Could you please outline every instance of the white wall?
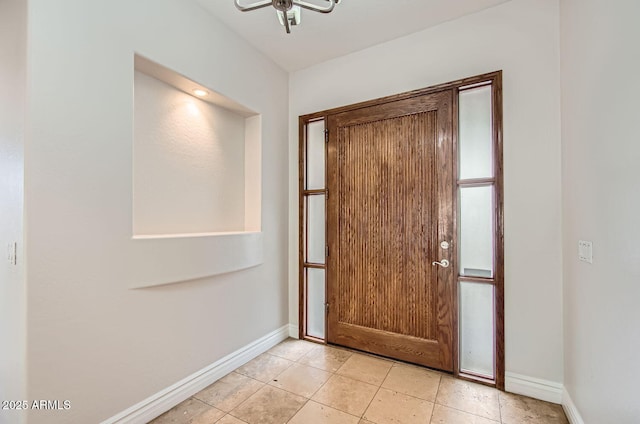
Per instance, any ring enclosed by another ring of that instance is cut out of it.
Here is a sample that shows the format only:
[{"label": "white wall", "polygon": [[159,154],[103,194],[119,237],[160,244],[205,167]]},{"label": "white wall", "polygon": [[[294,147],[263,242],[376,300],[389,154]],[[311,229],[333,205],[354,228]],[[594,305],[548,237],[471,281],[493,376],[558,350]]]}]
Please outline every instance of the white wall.
[{"label": "white wall", "polygon": [[[561,0],[563,208],[564,280],[565,387],[586,423],[613,423],[628,424],[640,422],[640,403],[637,384],[640,377],[640,309],[637,304],[640,299],[640,227],[637,223],[640,212],[640,200],[638,184],[638,165],[640,161],[639,121],[640,71],[639,29],[637,19],[640,14],[640,2],[633,0],[608,1],[602,0]],[[593,264],[579,263],[577,252],[578,239],[593,241]]]},{"label": "white wall", "polygon": [[[26,2],[19,0],[1,0],[0,5],[0,345],[0,400],[19,400],[24,398],[25,358],[25,298],[23,240],[23,182],[24,164],[23,153],[25,132],[26,64]],[[10,264],[7,259],[7,245],[17,241],[18,250],[17,265]],[[0,411],[0,423],[21,423],[19,415],[10,411]]]},{"label": "white wall", "polygon": [[133,231],[135,235],[175,234],[244,231],[245,223],[245,118],[235,112],[194,97],[142,72],[135,71],[134,141],[133,164]]},{"label": "white wall", "polygon": [[297,323],[297,204],[297,116],[308,113],[498,70],[504,70],[504,155],[505,177],[506,371],[555,382],[562,382],[562,269],[560,191],[560,134],[559,13],[557,0],[514,0],[508,3],[294,73],[290,80],[290,203],[290,321]]},{"label": "white wall", "polygon": [[[99,1],[71,0],[29,0],[29,142],[25,148],[28,276],[28,399],[69,399],[72,406],[68,411],[33,411],[29,423],[96,423],[110,417],[287,323],[287,235],[287,74],[196,5],[182,0]],[[149,263],[184,276],[198,263],[220,259],[219,255],[190,238],[180,240],[169,260],[158,256],[165,240],[158,240],[153,249],[143,242],[132,247],[132,163],[134,51],[220,92],[262,114],[262,221],[264,252],[263,265],[251,269],[177,284],[134,290],[129,285]]]}]

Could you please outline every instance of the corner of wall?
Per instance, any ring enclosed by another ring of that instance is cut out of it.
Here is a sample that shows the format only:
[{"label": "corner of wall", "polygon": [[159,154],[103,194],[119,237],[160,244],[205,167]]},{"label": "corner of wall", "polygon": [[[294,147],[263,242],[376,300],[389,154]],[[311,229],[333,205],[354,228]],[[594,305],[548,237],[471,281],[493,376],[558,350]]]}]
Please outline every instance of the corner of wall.
[{"label": "corner of wall", "polygon": [[570,423],[571,424],[585,424],[577,408],[573,402],[566,387],[564,386],[562,396],[562,405],[566,415]]},{"label": "corner of wall", "polygon": [[[0,2],[0,250],[0,314],[0,338],[2,345],[0,349],[0,400],[18,401],[26,398],[26,294],[24,232],[24,149],[26,129],[25,115],[27,88],[27,2],[20,0],[7,0]],[[0,410],[0,422],[23,423],[25,418],[23,411],[13,410]]]}]

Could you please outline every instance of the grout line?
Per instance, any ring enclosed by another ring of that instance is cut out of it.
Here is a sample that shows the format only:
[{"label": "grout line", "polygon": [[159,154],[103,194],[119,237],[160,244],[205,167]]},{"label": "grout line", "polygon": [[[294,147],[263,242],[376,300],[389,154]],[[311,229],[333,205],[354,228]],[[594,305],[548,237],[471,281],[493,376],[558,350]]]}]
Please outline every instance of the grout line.
[{"label": "grout line", "polygon": [[437,402],[438,396],[442,382],[443,379],[441,375],[439,380],[438,387],[439,388],[437,388],[433,403],[434,405],[431,416],[429,420],[429,424],[430,424],[433,419],[433,416],[435,411],[436,405],[440,405]]},{"label": "grout line", "polygon": [[[331,371],[312,365],[298,362],[299,365],[305,366],[318,370],[333,374],[335,374],[335,371]],[[340,367],[337,368],[336,371],[343,365],[341,363]]]},{"label": "grout line", "polygon": [[481,418],[488,421],[494,423],[499,424],[503,423],[501,419],[497,421],[492,419],[485,416],[479,415],[475,413],[455,407],[448,405],[447,405],[440,403],[434,403],[434,405],[437,405],[450,409],[466,414],[471,415],[475,417]]},{"label": "grout line", "polygon": [[329,380],[336,374],[325,371],[326,372],[330,375],[329,376],[312,394],[309,398],[310,399],[319,391],[320,391],[322,387],[324,387]]},{"label": "grout line", "polygon": [[[309,399],[312,401],[319,404],[327,407],[350,415],[358,418],[362,418],[362,415],[358,416],[351,413],[347,411],[342,410],[335,406],[329,405],[320,400],[316,399]],[[338,375],[334,373],[333,374],[321,387],[316,393],[322,389],[329,381],[329,380],[335,376],[346,378],[350,378],[344,376]],[[355,380],[356,381],[360,382],[361,381]]]},{"label": "grout line", "polygon": [[[250,395],[244,400],[230,410],[227,414],[231,415],[235,418],[239,418],[231,414],[231,413],[239,408],[245,403],[251,399],[254,396],[267,385],[267,384],[258,380],[254,379],[253,380],[257,381],[263,385],[255,392]],[[250,378],[252,377],[247,377]]]},{"label": "grout line", "polygon": [[248,424],[247,422],[238,418],[234,416],[229,413],[224,413],[226,414],[214,423],[218,423],[222,421],[225,417],[229,416],[241,422],[242,423]]},{"label": "grout line", "polygon": [[298,397],[308,400],[312,399],[310,398],[312,397],[307,397],[291,391],[284,388],[279,387],[271,384],[271,383],[264,384],[272,388],[286,392],[295,396]]},{"label": "grout line", "polygon": [[[376,392],[372,398],[367,405],[360,417],[362,419],[366,419],[365,416],[365,415],[367,411],[371,405],[373,401],[376,397],[381,388],[381,386],[379,386],[376,391]],[[368,418],[367,421],[369,421]]]},{"label": "grout line", "polygon": [[435,401],[432,401],[422,398],[409,394],[396,390],[386,387],[384,387],[380,386],[380,388],[405,396],[418,400],[431,403],[435,405]]},{"label": "grout line", "polygon": [[393,366],[391,366],[385,375],[376,392],[368,404],[360,418],[365,419],[364,417],[366,413],[366,412],[370,407],[383,385],[387,378],[393,368]]},{"label": "grout line", "polygon": [[[327,378],[323,384],[311,395],[309,399],[311,400],[329,381],[334,376],[336,375],[335,372],[325,371],[327,370],[321,370],[329,373],[329,378]],[[315,401],[316,403],[320,403],[321,404],[320,402]],[[332,409],[336,409],[337,411],[337,407]],[[317,369],[319,368],[314,368]],[[324,405],[327,406],[329,405]]]},{"label": "grout line", "polygon": [[498,403],[499,409],[498,407],[499,415],[499,422],[502,423],[502,404],[500,400],[500,393],[498,393]]},{"label": "grout line", "polygon": [[322,403],[316,400],[310,399],[309,398],[302,407],[298,410],[294,416],[290,418],[287,422],[288,424],[297,415],[300,410],[309,403],[312,402],[319,405],[330,409],[350,416],[359,419],[359,422],[362,418],[358,416],[353,414],[328,405]]},{"label": "grout line", "polygon": [[381,387],[384,382],[384,380],[379,384],[372,383],[368,381],[365,381],[355,377],[356,376],[348,375],[341,374],[337,372],[335,374],[340,376],[343,377],[349,378],[356,381],[367,384],[372,386]]},{"label": "grout line", "polygon": [[295,412],[287,421],[287,423],[291,421],[308,403],[311,400],[306,398],[305,398],[306,399],[305,401]]}]

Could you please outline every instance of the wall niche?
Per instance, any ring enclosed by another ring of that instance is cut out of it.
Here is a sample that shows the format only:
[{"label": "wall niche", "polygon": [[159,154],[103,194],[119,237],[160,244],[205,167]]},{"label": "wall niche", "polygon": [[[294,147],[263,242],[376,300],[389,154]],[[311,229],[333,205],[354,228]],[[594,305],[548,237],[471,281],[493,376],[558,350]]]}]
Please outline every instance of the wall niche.
[{"label": "wall niche", "polygon": [[261,231],[261,118],[259,114],[211,89],[142,56],[135,54],[134,85],[133,201],[133,238],[138,239],[225,235]]}]

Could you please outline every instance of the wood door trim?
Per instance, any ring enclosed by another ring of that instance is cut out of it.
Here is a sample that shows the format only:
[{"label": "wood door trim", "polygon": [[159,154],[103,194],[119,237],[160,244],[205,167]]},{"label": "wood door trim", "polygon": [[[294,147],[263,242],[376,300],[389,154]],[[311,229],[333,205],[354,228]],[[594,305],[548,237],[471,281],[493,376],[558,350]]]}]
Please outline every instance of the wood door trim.
[{"label": "wood door trim", "polygon": [[429,87],[398,94],[387,96],[353,104],[329,109],[318,112],[311,113],[299,116],[301,121],[308,122],[325,118],[329,116],[345,112],[372,106],[377,106],[383,104],[420,96],[428,94],[433,94],[442,91],[457,89],[487,81],[494,81],[503,71],[496,71],[468,78],[461,79],[454,81]]},{"label": "wood door trim", "polygon": [[[337,321],[332,319],[333,315],[329,314],[329,307],[336,304],[335,293],[328,290],[330,278],[333,278],[335,266],[333,266],[334,261],[330,255],[326,260],[325,283],[326,290],[325,293],[325,300],[329,305],[325,314],[326,329],[325,334],[328,341],[329,331],[330,328],[335,328]],[[330,205],[333,204],[335,196],[331,196],[327,201],[327,212],[325,216],[326,224],[326,242],[328,247],[329,253],[336,252],[335,243],[337,236],[331,235],[330,231],[337,228],[337,213],[333,213],[330,209]],[[330,158],[337,154],[337,147],[335,143],[327,143],[326,162],[326,168],[327,188],[334,186],[337,179],[337,167],[329,167],[328,165]],[[337,125],[335,119],[331,119],[336,115],[327,115],[325,122],[325,127],[330,134],[336,134]]]},{"label": "wood door trim", "polygon": [[457,88],[452,88],[453,95],[452,104],[452,112],[455,117],[452,132],[452,154],[455,159],[455,165],[452,173],[453,177],[452,192],[453,190],[453,206],[454,210],[453,219],[453,233],[455,242],[450,245],[452,261],[454,265],[453,269],[456,279],[453,289],[454,305],[455,310],[453,322],[453,341],[452,345],[453,365],[453,375],[459,377],[459,364],[460,360],[459,349],[459,296],[458,289],[459,285],[458,281],[459,271],[458,262],[459,258],[458,239],[458,213],[459,209],[458,204],[457,185],[459,169],[458,162],[459,153],[458,148],[459,126],[458,122],[459,112],[459,96],[457,92]]},{"label": "wood door trim", "polygon": [[[380,104],[334,114],[330,115],[336,119],[336,125],[339,127],[350,125],[357,125],[381,120],[393,113],[394,117],[398,117],[436,110],[442,102],[442,97],[451,96],[449,91],[426,94],[418,97],[412,97],[389,102],[385,102]],[[370,108],[375,108],[373,114]]]},{"label": "wood door trim", "polygon": [[[442,126],[437,133],[443,137],[437,143],[450,142],[449,148],[436,148],[436,174],[448,176],[444,178],[437,178],[437,199],[449,199],[443,203],[452,209],[443,211],[442,207],[438,207],[437,226],[437,245],[441,241],[449,241],[458,240],[455,232],[456,206],[456,191],[454,164],[458,164],[454,156],[455,146],[453,134],[457,119],[453,113],[453,99],[455,98],[453,90],[443,91],[438,97],[441,98],[438,113],[444,113],[449,115],[449,125],[445,125],[445,120],[438,119],[438,124]],[[438,294],[437,298],[439,304],[437,310],[441,312],[451,307],[449,314],[451,318],[449,328],[439,327],[439,338],[450,338],[448,345],[450,349],[449,353],[449,363],[453,371],[456,372],[455,359],[457,348],[455,347],[457,326],[458,304],[456,295],[457,291],[457,276],[454,272],[455,267],[437,267]],[[456,250],[457,243],[451,243],[446,255],[453,260]],[[436,257],[435,261],[440,261],[442,257]],[[441,255],[445,253],[436,249]],[[444,299],[448,300],[444,303],[440,304]],[[449,284],[440,284],[447,281]]]},{"label": "wood door trim", "polygon": [[501,390],[505,390],[505,343],[504,314],[504,178],[503,155],[503,126],[502,71],[498,71],[492,78],[493,87],[492,94],[493,113],[494,163],[495,168],[494,175],[496,181],[495,190],[495,250],[494,279],[496,283],[495,288],[496,315],[495,334],[496,339],[495,348],[495,356],[496,368],[495,373],[496,387]]},{"label": "wood door trim", "polygon": [[306,134],[306,130],[309,120],[299,116],[299,131],[298,174],[299,203],[298,210],[299,225],[298,236],[299,255],[298,259],[299,267],[298,266],[299,290],[298,297],[299,303],[298,324],[298,333],[299,339],[305,339],[306,333],[306,321],[305,317],[306,305],[305,262],[305,254],[306,250],[304,233],[305,229],[304,205],[305,177]]},{"label": "wood door trim", "polygon": [[[504,390],[505,384],[504,299],[504,186],[503,151],[503,118],[502,71],[495,71],[434,86],[321,111],[299,116],[299,265],[299,337],[305,339],[304,320],[304,282],[303,239],[304,163],[305,128],[307,123],[323,119],[327,122],[329,116],[345,112],[437,92],[451,90],[455,93],[463,89],[478,87],[485,83],[492,85],[493,115],[494,158],[495,170],[494,180],[496,196],[495,203],[495,211],[496,246],[494,278],[489,281],[495,285],[496,302],[495,385],[499,390]],[[453,323],[453,347],[454,375],[461,378],[474,380],[474,377],[459,373],[458,308],[458,284],[454,284],[454,307],[456,311]],[[457,119],[455,119],[453,129],[453,156],[457,159],[458,137]],[[458,96],[454,94],[452,104],[453,117],[458,117]],[[456,267],[458,262],[457,248],[453,247],[452,254]],[[454,235],[458,230],[457,212],[454,216]],[[457,194],[453,200],[457,211]],[[468,277],[459,277],[459,281],[465,281]],[[454,175],[457,183],[457,166]],[[325,178],[330,179],[329,172]],[[473,278],[474,282],[481,279]]]}]

